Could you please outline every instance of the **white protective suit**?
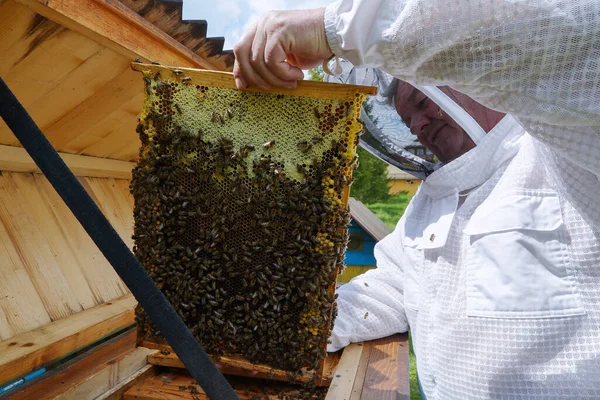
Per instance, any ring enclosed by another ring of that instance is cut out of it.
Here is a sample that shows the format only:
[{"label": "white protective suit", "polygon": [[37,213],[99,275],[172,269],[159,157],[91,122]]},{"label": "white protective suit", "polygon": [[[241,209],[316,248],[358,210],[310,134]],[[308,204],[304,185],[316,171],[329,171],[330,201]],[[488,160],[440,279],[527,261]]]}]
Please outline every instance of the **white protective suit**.
[{"label": "white protective suit", "polygon": [[338,349],[352,342],[373,339],[408,330],[412,331],[420,380],[428,400],[485,399],[600,399],[600,142],[600,1],[536,1],[342,0],[326,8],[325,23],[327,37],[334,53],[360,67],[378,67],[401,79],[423,85],[449,85],[493,109],[510,113],[472,150],[431,174],[416,194],[394,232],[375,247],[378,267],[339,289],[338,314],[329,351]]}]

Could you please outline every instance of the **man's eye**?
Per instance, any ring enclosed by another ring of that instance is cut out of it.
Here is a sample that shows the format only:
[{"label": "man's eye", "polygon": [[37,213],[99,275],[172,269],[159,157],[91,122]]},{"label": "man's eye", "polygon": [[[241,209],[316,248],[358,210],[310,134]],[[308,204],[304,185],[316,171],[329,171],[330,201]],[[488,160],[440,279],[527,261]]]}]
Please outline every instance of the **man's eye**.
[{"label": "man's eye", "polygon": [[428,99],[427,97],[424,97],[422,100],[417,103],[416,108],[421,109],[423,109]]}]

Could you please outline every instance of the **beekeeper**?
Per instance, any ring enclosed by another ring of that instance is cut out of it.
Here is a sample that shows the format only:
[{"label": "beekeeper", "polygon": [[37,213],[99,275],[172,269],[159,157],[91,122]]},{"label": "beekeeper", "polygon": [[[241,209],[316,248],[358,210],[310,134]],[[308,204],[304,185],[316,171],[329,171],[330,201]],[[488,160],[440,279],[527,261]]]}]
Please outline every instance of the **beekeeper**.
[{"label": "beekeeper", "polygon": [[[236,62],[234,73],[239,88],[247,85],[293,87],[302,70],[335,57],[324,65],[349,83],[364,83],[374,76],[400,118],[420,142],[437,156],[440,163],[432,165],[408,155],[401,139],[392,135],[393,119],[379,107],[383,127],[365,120],[369,134],[380,141],[381,158],[425,178],[394,232],[376,246],[377,269],[356,278],[339,290],[338,314],[329,350],[336,350],[351,342],[374,339],[411,329],[420,381],[427,399],[600,399],[600,116],[600,3],[592,1],[503,1],[429,0],[401,1],[339,1],[322,10],[269,12],[235,45]],[[351,69],[340,58],[353,63]]]}]

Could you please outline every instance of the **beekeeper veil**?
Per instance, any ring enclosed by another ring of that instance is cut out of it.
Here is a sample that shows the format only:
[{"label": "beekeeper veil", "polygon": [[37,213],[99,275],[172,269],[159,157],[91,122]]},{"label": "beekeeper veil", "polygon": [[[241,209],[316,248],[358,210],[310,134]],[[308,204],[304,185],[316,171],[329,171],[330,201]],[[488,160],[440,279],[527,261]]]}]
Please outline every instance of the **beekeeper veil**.
[{"label": "beekeeper veil", "polygon": [[[377,95],[369,96],[362,107],[361,118],[364,123],[364,132],[360,139],[361,147],[385,162],[423,180],[434,171],[435,165],[434,155],[422,146],[401,119],[396,110],[392,99],[395,94],[394,80],[392,76],[378,69],[372,68],[356,68],[348,61],[335,59],[335,64],[331,69],[324,65],[326,73],[323,81],[337,83],[373,86],[379,87]],[[477,122],[463,109],[438,88],[434,86],[426,86],[412,85],[427,96],[460,125],[476,145],[484,137],[485,132]]]}]

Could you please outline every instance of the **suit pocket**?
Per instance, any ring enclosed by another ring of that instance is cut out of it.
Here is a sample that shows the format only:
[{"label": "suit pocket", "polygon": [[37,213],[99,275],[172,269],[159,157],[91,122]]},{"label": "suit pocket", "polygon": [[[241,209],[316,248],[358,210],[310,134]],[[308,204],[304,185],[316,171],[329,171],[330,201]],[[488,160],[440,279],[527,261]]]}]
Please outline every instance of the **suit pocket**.
[{"label": "suit pocket", "polygon": [[485,202],[474,214],[464,231],[469,236],[470,246],[467,252],[467,315],[473,317],[512,318],[540,318],[574,316],[586,314],[579,300],[574,277],[570,269],[565,230],[558,197],[554,192],[540,192],[533,196],[511,195]]}]

